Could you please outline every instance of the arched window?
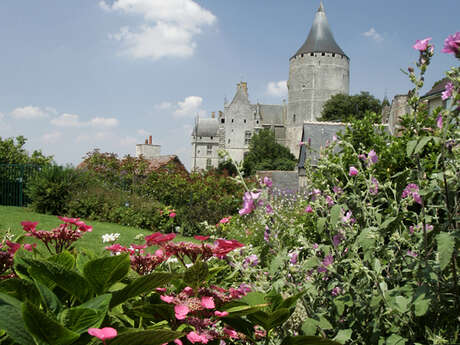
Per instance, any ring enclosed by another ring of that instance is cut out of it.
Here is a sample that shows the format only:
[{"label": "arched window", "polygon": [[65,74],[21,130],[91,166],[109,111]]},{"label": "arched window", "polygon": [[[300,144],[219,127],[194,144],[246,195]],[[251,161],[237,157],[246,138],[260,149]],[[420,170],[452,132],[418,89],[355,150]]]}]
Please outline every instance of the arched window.
[{"label": "arched window", "polygon": [[296,114],[293,114],[293,123],[296,123]]}]

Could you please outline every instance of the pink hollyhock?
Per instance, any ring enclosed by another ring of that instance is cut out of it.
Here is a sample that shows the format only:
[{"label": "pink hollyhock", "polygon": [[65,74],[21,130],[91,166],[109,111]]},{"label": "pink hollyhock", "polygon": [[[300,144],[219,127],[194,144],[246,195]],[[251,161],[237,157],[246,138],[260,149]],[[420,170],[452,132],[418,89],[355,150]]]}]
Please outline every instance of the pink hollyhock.
[{"label": "pink hollyhock", "polygon": [[186,337],[192,343],[202,343],[206,344],[208,341],[208,340],[205,335],[201,335],[193,331],[191,332],[189,332]]},{"label": "pink hollyhock", "polygon": [[450,35],[446,38],[444,43],[444,47],[441,52],[447,53],[451,53],[455,55],[459,53],[460,51],[460,32],[456,32],[454,35]]},{"label": "pink hollyhock", "polygon": [[437,127],[440,129],[444,128],[443,127],[443,119],[442,115],[439,115],[436,122],[437,123]]},{"label": "pink hollyhock", "polygon": [[195,239],[200,241],[204,241],[208,240],[210,236],[203,236],[198,235],[194,236]]},{"label": "pink hollyhock", "polygon": [[333,199],[328,194],[325,199],[328,206],[331,207],[335,204]]},{"label": "pink hollyhock", "polygon": [[179,339],[175,339],[174,342],[175,344],[179,345],[183,345],[183,342]]},{"label": "pink hollyhock", "polygon": [[339,287],[335,287],[334,289],[333,287],[332,293],[331,291],[332,296],[337,296],[341,294],[342,293],[342,289]]},{"label": "pink hollyhock", "polygon": [[186,305],[176,305],[174,308],[175,313],[175,317],[179,320],[181,320],[185,319],[190,310]]},{"label": "pink hollyhock", "polygon": [[265,176],[263,180],[263,184],[270,188],[271,188],[273,183],[271,179],[269,177]]},{"label": "pink hollyhock", "polygon": [[176,213],[175,212],[171,212],[169,215],[170,218],[172,218],[176,217]]},{"label": "pink hollyhock", "polygon": [[113,328],[109,327],[106,327],[101,329],[97,328],[89,328],[88,331],[89,335],[93,336],[100,339],[105,345],[105,340],[111,339],[116,337],[117,335],[117,330]]},{"label": "pink hollyhock", "polygon": [[153,234],[145,237],[145,238],[147,245],[156,245],[173,240],[176,236],[174,233],[167,234],[163,234],[159,232],[157,232]]},{"label": "pink hollyhock", "polygon": [[403,199],[409,197],[407,196],[412,196],[413,200],[417,203],[421,205],[423,204],[421,197],[419,193],[419,189],[418,185],[411,183],[410,185],[409,183],[403,191],[401,196]]},{"label": "pink hollyhock", "polygon": [[326,267],[330,265],[334,262],[334,259],[332,255],[327,255],[324,259],[322,263],[325,267]]},{"label": "pink hollyhock", "polygon": [[414,49],[419,51],[423,51],[427,50],[429,43],[432,39],[431,37],[420,40],[416,40],[416,42],[414,46],[413,47]]},{"label": "pink hollyhock", "polygon": [[219,311],[215,311],[214,314],[215,316],[220,317],[225,317],[229,315],[230,314],[226,311],[221,312]]},{"label": "pink hollyhock", "polygon": [[354,176],[358,175],[358,170],[353,166],[352,165],[349,169],[349,176]]},{"label": "pink hollyhock", "polygon": [[213,297],[203,296],[201,299],[201,304],[204,308],[209,309],[214,309],[215,307],[215,305]]},{"label": "pink hollyhock", "polygon": [[368,159],[371,164],[374,164],[378,162],[378,157],[375,151],[373,150],[371,150],[368,154]]},{"label": "pink hollyhock", "polygon": [[445,89],[442,93],[442,100],[446,100],[451,97],[454,89],[452,82],[448,82],[445,87]]},{"label": "pink hollyhock", "polygon": [[305,207],[305,213],[313,213],[313,209],[310,205],[307,205],[306,209]]},{"label": "pink hollyhock", "polygon": [[219,222],[221,224],[225,224],[229,222],[230,221],[230,217],[226,217],[222,218]]},{"label": "pink hollyhock", "polygon": [[371,184],[372,184],[369,189],[369,193],[373,195],[377,195],[378,193],[379,184],[378,180],[374,177],[372,177],[371,180]]}]

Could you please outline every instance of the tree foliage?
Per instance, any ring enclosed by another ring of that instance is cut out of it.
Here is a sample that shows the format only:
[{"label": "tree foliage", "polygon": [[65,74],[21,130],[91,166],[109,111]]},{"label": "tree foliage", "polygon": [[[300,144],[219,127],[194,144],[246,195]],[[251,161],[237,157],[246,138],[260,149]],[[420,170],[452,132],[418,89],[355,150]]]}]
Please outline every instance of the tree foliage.
[{"label": "tree foliage", "polygon": [[244,160],[243,167],[245,175],[248,176],[252,175],[258,170],[282,170],[286,171],[293,170],[297,162],[296,159],[289,149],[277,143],[273,132],[267,129],[254,135],[251,139],[248,152]]},{"label": "tree foliage", "polygon": [[368,92],[361,92],[360,94],[354,95],[337,94],[331,97],[324,105],[320,120],[325,121],[341,121],[345,122],[351,119],[360,119],[364,118],[365,114],[369,112],[374,112],[381,115],[382,103],[376,98]]},{"label": "tree foliage", "polygon": [[53,160],[53,156],[46,156],[39,150],[34,150],[31,155],[24,147],[27,141],[26,137],[19,136],[15,138],[14,137],[2,139],[0,136],[0,164],[28,164],[47,165],[51,164]]}]

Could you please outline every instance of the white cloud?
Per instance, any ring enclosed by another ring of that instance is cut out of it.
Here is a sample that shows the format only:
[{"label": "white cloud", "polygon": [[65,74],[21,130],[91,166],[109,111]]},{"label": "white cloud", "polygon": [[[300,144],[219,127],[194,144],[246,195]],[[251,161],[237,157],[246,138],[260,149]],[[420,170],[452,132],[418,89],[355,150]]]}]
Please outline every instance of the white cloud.
[{"label": "white cloud", "polygon": [[79,121],[79,116],[75,114],[70,114],[64,113],[58,117],[51,120],[50,122],[54,125],[60,127],[80,127],[85,125],[85,124]]},{"label": "white cloud", "polygon": [[104,1],[99,2],[101,8],[106,11],[117,11],[125,14],[138,15],[144,17],[144,24],[133,30],[127,26],[121,28],[117,34],[108,35],[111,38],[120,41],[124,47],[123,53],[134,58],[150,58],[154,60],[164,57],[188,57],[193,55],[196,45],[194,37],[202,32],[203,27],[213,25],[216,21],[216,17],[210,12],[192,0],[115,0],[111,5]]},{"label": "white cloud", "polygon": [[118,126],[118,120],[115,118],[108,118],[100,117],[96,117],[92,119],[91,119],[89,123],[91,125],[94,127],[114,127]]},{"label": "white cloud", "polygon": [[47,112],[38,107],[30,106],[24,106],[26,107],[18,108],[14,109],[11,113],[11,116],[18,119],[30,119],[43,118],[48,117],[48,116]]},{"label": "white cloud", "polygon": [[50,144],[54,144],[58,142],[62,136],[62,133],[57,131],[53,131],[55,132],[45,133],[41,138],[43,142]]},{"label": "white cloud", "polygon": [[372,39],[377,42],[379,42],[383,41],[383,36],[376,31],[372,26],[367,32],[362,33],[363,36],[368,37]]},{"label": "white cloud", "polygon": [[269,82],[267,86],[267,94],[278,97],[283,97],[287,96],[288,92],[287,86],[287,82],[288,81],[284,80],[283,81],[273,82]]},{"label": "white cloud", "polygon": [[156,107],[154,108],[161,110],[166,110],[171,108],[172,107],[172,103],[168,102],[163,102],[154,106]]},{"label": "white cloud", "polygon": [[177,108],[174,112],[173,115],[180,117],[184,117],[188,116],[192,117],[198,114],[201,115],[205,112],[201,108],[203,100],[202,97],[196,96],[189,96],[184,99],[184,101],[179,101],[177,104]]}]

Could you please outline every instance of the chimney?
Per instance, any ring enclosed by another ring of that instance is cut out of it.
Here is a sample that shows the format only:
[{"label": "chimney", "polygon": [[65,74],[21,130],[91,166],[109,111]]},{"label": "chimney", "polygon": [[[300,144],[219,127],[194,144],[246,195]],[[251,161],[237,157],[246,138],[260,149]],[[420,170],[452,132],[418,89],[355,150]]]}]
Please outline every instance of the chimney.
[{"label": "chimney", "polygon": [[150,135],[149,138],[149,145],[152,145],[152,135]]},{"label": "chimney", "polygon": [[145,144],[148,144],[148,139],[146,138],[145,140]]},{"label": "chimney", "polygon": [[241,89],[243,89],[247,94],[247,82],[241,82],[240,85]]},{"label": "chimney", "polygon": [[221,111],[217,112],[219,113],[219,117],[222,117],[223,116],[223,112]]},{"label": "chimney", "polygon": [[215,112],[212,112],[211,115],[211,116],[214,120],[215,116]]}]

